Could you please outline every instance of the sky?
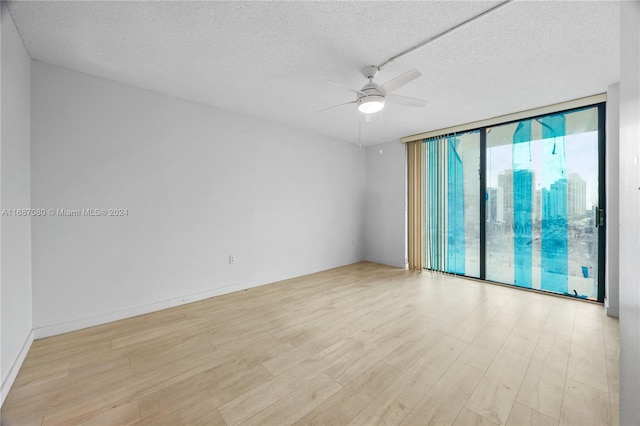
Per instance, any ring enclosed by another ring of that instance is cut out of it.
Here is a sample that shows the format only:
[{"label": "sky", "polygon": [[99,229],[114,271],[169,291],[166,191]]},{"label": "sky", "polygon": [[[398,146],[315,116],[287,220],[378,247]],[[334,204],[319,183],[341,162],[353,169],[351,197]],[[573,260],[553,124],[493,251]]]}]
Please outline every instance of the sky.
[{"label": "sky", "polygon": [[[533,141],[529,144],[523,143],[515,145],[508,144],[491,147],[487,151],[487,170],[488,176],[487,187],[498,187],[498,175],[505,170],[524,167],[536,171],[536,189],[547,188],[557,179],[561,176],[561,166],[567,178],[572,173],[576,173],[587,182],[586,208],[590,209],[594,205],[598,205],[598,135],[595,131],[560,137]],[[514,167],[514,153],[517,160],[518,167]],[[553,153],[553,148],[554,142],[556,147],[555,155]],[[565,149],[561,150],[564,143]],[[529,158],[529,147],[531,154]]]}]

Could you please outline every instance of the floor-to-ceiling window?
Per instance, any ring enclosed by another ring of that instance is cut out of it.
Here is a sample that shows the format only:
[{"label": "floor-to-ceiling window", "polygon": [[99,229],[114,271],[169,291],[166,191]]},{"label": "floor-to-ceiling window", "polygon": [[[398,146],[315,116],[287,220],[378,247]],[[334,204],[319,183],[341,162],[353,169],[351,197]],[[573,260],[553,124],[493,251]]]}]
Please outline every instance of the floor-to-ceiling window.
[{"label": "floor-to-ceiling window", "polygon": [[423,181],[424,268],[469,276],[507,284],[596,300],[603,300],[603,288],[599,285],[603,232],[598,226],[603,226],[604,103],[480,128],[470,131],[425,139],[423,149]]}]

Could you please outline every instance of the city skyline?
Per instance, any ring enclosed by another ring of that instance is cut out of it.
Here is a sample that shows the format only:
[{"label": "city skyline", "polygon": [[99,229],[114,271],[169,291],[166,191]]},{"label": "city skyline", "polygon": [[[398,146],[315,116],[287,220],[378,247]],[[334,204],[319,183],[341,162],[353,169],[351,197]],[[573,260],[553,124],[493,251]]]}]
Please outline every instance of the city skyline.
[{"label": "city skyline", "polygon": [[[532,220],[536,220],[545,217],[582,217],[588,213],[587,203],[587,187],[586,182],[578,173],[572,173],[566,178],[559,178],[547,188],[536,189],[535,170],[520,169],[515,172],[529,174],[532,187],[531,194]],[[505,218],[505,212],[512,215],[514,206],[513,175],[515,170],[507,169],[498,174],[498,187],[486,187],[487,211],[486,221],[495,223],[503,222]]]},{"label": "city skyline", "polygon": [[514,144],[509,144],[490,146],[487,150],[487,188],[494,188],[499,186],[499,175],[508,170],[521,169],[526,169],[534,171],[534,191],[549,187],[561,176],[567,178],[574,173],[585,181],[585,195],[584,200],[585,210],[589,210],[594,205],[598,205],[598,155],[597,132],[587,132],[564,136],[557,141],[561,148],[557,154],[563,156],[554,164],[550,164],[543,151],[545,144],[551,140],[535,140],[528,143],[529,149],[527,149],[528,158],[520,158],[514,159]]}]

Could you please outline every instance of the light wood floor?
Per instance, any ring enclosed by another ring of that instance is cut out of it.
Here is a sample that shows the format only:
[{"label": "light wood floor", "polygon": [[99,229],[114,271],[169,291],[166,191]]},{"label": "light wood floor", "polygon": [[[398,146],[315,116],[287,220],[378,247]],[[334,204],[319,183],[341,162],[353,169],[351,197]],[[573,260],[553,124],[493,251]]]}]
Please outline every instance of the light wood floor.
[{"label": "light wood floor", "polygon": [[425,272],[420,274],[369,263],[361,263],[41,340],[35,341],[2,409],[3,424],[91,424],[95,425],[162,424],[258,424],[269,425],[310,424],[327,425],[422,424],[515,425],[544,424],[605,425],[618,423],[618,321],[604,316],[602,306]]}]

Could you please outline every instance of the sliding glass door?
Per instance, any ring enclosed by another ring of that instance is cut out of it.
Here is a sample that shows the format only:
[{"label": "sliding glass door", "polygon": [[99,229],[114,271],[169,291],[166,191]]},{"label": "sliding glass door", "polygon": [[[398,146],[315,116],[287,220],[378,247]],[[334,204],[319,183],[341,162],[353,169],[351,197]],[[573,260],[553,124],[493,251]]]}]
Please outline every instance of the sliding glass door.
[{"label": "sliding glass door", "polygon": [[598,255],[598,236],[595,220],[595,213],[599,204],[598,153],[598,108],[594,107],[515,122],[487,129],[486,146],[487,163],[486,279],[493,281],[558,293],[597,299]]},{"label": "sliding glass door", "polygon": [[600,239],[604,241],[602,205],[604,199],[603,176],[604,152],[604,106],[598,105],[478,129],[459,135],[454,135],[424,140],[424,171],[424,264],[426,268],[484,279],[501,283],[602,301],[604,294],[599,285],[601,254]]}]

